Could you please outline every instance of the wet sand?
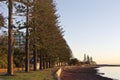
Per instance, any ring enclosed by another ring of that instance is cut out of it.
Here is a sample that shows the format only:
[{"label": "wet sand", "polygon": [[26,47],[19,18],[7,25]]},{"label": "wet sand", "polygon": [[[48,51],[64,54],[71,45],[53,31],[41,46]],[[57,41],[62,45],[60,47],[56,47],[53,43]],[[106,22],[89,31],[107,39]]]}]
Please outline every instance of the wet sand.
[{"label": "wet sand", "polygon": [[66,69],[62,71],[60,79],[63,80],[114,80],[106,77],[104,77],[100,76],[97,72],[97,69],[92,67],[83,68],[79,67],[75,67],[77,68],[67,69]]}]

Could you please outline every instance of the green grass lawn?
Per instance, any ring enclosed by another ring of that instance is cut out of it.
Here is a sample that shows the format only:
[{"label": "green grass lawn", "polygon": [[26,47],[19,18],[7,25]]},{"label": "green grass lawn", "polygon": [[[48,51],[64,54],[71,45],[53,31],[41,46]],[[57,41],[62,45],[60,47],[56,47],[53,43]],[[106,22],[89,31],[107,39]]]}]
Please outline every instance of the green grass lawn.
[{"label": "green grass lawn", "polygon": [[6,80],[57,80],[57,78],[55,76],[55,70],[57,69],[45,69],[47,70],[36,71],[32,71],[28,73],[22,72],[16,72],[14,76],[4,76],[1,72],[0,79],[1,80],[3,80],[1,79]]}]

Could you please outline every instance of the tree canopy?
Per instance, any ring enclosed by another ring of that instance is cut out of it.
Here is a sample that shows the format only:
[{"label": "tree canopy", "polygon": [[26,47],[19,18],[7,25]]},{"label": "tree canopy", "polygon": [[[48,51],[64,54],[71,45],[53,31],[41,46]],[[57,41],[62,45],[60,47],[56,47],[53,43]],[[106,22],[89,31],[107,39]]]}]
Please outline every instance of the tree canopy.
[{"label": "tree canopy", "polygon": [[[16,66],[17,67],[21,67],[25,61],[27,65],[25,65],[27,69],[29,66],[29,61],[30,63],[29,57],[30,59],[34,58],[34,64],[35,68],[36,66],[37,61],[40,61],[40,64],[44,66],[45,65],[49,65],[50,68],[50,65],[54,65],[58,63],[68,63],[70,59],[72,56],[72,52],[69,46],[64,38],[63,33],[64,32],[62,27],[59,25],[58,18],[59,18],[57,13],[56,6],[56,5],[53,0],[20,0],[12,1],[10,0],[11,3],[9,3],[9,19],[8,17],[9,25],[8,30],[10,35],[8,35],[8,41],[10,45],[11,43],[10,41],[12,40],[12,45],[10,46],[14,47],[15,49],[10,48],[8,46],[8,55],[9,55],[8,59],[9,61],[9,58],[14,58],[14,63]],[[22,49],[20,48],[15,48],[15,45],[13,41],[15,41],[13,37],[14,30],[18,30],[23,28],[27,29],[26,30],[26,35],[25,37],[26,41],[25,43],[27,44],[23,44],[24,46],[26,45],[26,49],[25,47],[26,52]],[[14,14],[16,16],[16,15],[20,17],[24,17],[27,19],[22,21],[16,18],[17,19],[13,19],[13,18]],[[4,24],[4,19],[2,15],[0,13],[0,26],[3,26]],[[13,66],[13,62],[11,60],[10,62],[8,61],[9,65]],[[14,50],[14,54],[10,55],[9,52],[11,49],[13,54],[13,50]],[[21,63],[20,64],[20,59],[23,62]],[[14,10],[14,11],[12,11],[12,6]],[[25,55],[26,54],[26,58],[25,60]],[[13,13],[15,10],[15,12],[13,15]],[[7,49],[4,50],[7,51]],[[10,64],[11,62],[12,64],[12,65]],[[14,21],[14,26],[13,24]],[[25,52],[25,54],[23,53]],[[9,31],[10,30],[12,31]]]}]

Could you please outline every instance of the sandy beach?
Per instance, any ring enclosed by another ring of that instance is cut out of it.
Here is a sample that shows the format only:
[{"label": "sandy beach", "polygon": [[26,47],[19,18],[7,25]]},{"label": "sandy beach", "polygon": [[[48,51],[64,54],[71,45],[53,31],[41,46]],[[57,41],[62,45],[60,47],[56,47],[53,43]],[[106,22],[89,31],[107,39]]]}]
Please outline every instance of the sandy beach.
[{"label": "sandy beach", "polygon": [[79,67],[75,67],[77,68],[66,69],[62,71],[60,79],[63,80],[114,80],[106,77],[104,77],[101,76],[97,73],[97,69],[92,67],[83,68]]}]

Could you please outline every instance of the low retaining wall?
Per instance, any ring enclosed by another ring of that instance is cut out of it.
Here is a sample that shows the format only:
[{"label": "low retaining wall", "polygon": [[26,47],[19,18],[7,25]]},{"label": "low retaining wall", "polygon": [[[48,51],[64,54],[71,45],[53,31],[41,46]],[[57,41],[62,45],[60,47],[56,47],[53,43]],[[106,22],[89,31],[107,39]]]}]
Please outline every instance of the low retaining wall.
[{"label": "low retaining wall", "polygon": [[56,71],[56,73],[57,79],[60,80],[60,78],[61,74],[64,69],[70,69],[76,67],[74,66],[65,66],[60,68]]},{"label": "low retaining wall", "polygon": [[62,68],[59,68],[56,73],[57,77],[58,80],[60,80],[60,76],[62,72]]}]

